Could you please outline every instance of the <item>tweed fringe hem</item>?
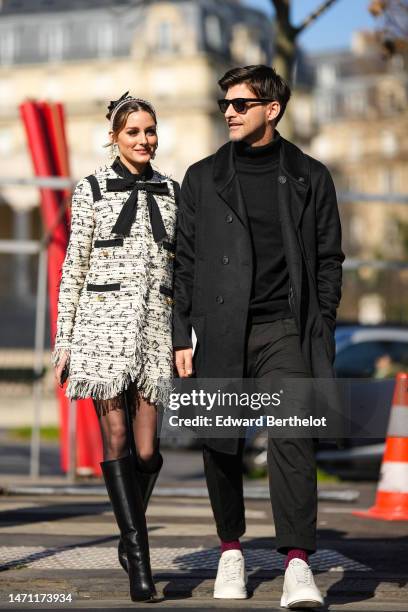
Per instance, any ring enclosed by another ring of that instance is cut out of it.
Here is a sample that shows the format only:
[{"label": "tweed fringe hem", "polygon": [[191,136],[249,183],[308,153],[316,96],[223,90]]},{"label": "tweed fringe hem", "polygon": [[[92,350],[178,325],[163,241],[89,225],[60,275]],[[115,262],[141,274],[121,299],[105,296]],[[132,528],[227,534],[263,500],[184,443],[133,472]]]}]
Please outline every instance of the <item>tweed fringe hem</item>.
[{"label": "tweed fringe hem", "polygon": [[131,383],[135,382],[138,390],[143,399],[153,404],[159,404],[164,406],[168,403],[171,384],[167,381],[161,380],[150,380],[146,374],[142,372],[138,372],[132,368],[131,370],[122,374],[122,375],[108,383],[104,382],[95,382],[88,380],[69,380],[66,392],[67,397],[71,399],[80,399],[91,398],[103,400],[114,398],[122,393],[129,387]]}]

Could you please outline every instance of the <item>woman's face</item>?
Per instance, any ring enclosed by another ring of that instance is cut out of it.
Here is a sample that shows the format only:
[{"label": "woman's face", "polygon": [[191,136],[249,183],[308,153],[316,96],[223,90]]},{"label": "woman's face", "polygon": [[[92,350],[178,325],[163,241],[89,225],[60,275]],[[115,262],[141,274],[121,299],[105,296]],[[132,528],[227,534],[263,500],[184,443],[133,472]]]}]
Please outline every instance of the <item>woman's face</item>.
[{"label": "woman's face", "polygon": [[125,125],[116,137],[111,133],[114,142],[118,143],[120,157],[136,167],[148,163],[154,154],[158,144],[157,127],[152,116],[147,112],[143,110],[133,111],[128,117]]}]

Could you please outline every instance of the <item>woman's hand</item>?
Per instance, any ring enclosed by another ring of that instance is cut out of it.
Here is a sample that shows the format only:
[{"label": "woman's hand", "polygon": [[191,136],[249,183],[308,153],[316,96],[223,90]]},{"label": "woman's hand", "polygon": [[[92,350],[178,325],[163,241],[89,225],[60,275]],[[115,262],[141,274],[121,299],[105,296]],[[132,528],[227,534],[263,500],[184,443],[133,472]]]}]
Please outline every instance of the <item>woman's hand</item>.
[{"label": "woman's hand", "polygon": [[69,353],[68,351],[64,351],[61,356],[60,360],[55,368],[55,377],[58,385],[61,387],[63,386],[63,383],[61,383],[61,376],[65,366],[69,358]]}]

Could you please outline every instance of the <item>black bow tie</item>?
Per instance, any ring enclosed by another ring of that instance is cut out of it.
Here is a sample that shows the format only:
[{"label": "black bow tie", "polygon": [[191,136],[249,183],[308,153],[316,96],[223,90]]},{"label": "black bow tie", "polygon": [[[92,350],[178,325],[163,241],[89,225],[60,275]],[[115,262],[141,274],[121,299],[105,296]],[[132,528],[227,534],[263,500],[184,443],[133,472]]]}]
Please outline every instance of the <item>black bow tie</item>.
[{"label": "black bow tie", "polygon": [[153,194],[162,195],[169,195],[168,183],[164,182],[146,182],[146,180],[150,180],[153,175],[152,167],[149,165],[144,175],[136,175],[131,173],[117,158],[111,167],[123,178],[106,179],[106,191],[131,191],[130,196],[124,204],[120,213],[112,230],[113,233],[128,236],[132,225],[135,220],[136,216],[138,200],[138,191],[144,191],[147,195],[147,202],[153,236],[156,243],[164,239],[167,235],[158,205]]}]

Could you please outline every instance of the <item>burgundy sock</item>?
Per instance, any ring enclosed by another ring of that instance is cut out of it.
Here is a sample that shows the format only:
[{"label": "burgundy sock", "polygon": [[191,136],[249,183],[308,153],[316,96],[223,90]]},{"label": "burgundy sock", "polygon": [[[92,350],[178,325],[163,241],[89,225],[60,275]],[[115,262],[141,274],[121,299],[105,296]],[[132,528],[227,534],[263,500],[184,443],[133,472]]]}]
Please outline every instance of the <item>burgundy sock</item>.
[{"label": "burgundy sock", "polygon": [[221,539],[221,553],[222,555],[225,551],[232,550],[242,550],[239,540],[228,541],[222,541]]},{"label": "burgundy sock", "polygon": [[285,571],[290,561],[295,558],[299,558],[307,563],[309,563],[308,557],[308,553],[304,550],[302,549],[292,548],[294,549],[289,549],[287,555],[285,562]]}]

